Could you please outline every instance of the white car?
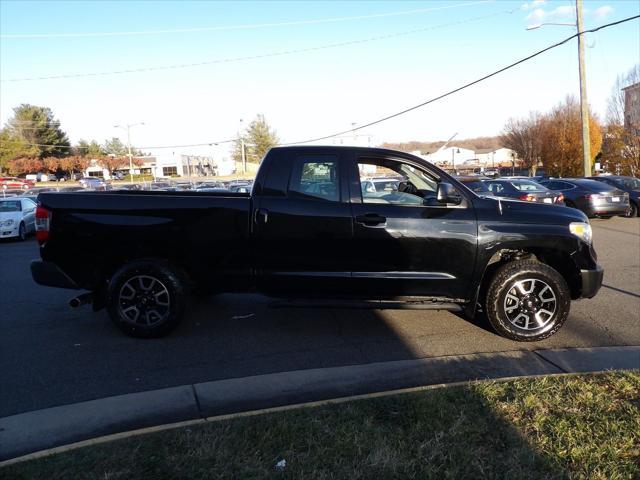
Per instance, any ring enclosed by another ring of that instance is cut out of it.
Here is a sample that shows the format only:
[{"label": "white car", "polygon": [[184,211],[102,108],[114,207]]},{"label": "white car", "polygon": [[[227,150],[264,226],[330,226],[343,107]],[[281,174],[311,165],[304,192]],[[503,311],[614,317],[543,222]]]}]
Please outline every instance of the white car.
[{"label": "white car", "polygon": [[6,238],[17,237],[21,240],[25,240],[28,234],[35,231],[35,217],[36,203],[28,198],[11,197],[7,198],[0,198],[0,238]]}]

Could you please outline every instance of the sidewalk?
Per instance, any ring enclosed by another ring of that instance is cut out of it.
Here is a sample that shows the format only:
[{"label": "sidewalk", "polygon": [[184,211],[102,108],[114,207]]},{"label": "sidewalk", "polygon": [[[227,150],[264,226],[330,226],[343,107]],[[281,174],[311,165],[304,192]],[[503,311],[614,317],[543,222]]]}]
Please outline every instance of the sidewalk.
[{"label": "sidewalk", "polygon": [[165,424],[274,407],[415,387],[485,379],[603,371],[613,369],[640,369],[640,346],[610,347],[521,351],[441,357],[286,372],[250,377],[230,379],[118,396],[56,407],[0,418],[0,462],[34,452],[102,436]]}]

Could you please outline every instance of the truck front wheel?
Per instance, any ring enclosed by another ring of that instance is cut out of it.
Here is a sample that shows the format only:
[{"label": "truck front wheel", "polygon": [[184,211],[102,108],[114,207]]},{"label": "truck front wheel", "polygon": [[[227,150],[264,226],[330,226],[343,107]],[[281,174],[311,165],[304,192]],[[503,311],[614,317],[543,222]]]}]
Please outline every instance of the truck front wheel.
[{"label": "truck front wheel", "polygon": [[115,273],[108,285],[107,298],[107,309],[111,318],[118,327],[129,335],[142,338],[150,338],[163,336],[169,333],[180,323],[186,306],[188,295],[185,283],[180,274],[163,261],[144,260],[128,263]]},{"label": "truck front wheel", "polygon": [[537,341],[549,337],[559,330],[566,320],[570,310],[570,290],[565,280],[556,270],[545,264],[531,260],[509,262],[499,268],[492,279],[487,292],[486,303],[487,318],[496,332],[505,337],[518,341]]}]

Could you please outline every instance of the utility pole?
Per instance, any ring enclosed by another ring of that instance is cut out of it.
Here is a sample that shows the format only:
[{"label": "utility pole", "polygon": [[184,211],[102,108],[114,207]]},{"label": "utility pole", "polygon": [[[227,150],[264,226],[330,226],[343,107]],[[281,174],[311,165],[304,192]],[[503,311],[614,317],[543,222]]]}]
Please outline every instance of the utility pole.
[{"label": "utility pole", "polygon": [[569,23],[547,22],[528,26],[525,30],[534,30],[546,25],[550,25],[569,26],[577,28],[578,38],[579,76],[582,129],[583,157],[584,177],[591,176],[591,162],[590,143],[589,120],[589,110],[587,96],[586,76],[584,42],[583,31],[584,33],[583,14],[583,0],[576,0],[576,23]]},{"label": "utility pole", "polygon": [[240,129],[238,133],[239,139],[240,137],[241,149],[241,156],[243,167],[243,173],[246,174],[247,170],[246,159],[245,146],[243,134],[242,129],[243,125],[243,121],[242,117],[239,121]]},{"label": "utility pole", "polygon": [[576,11],[578,36],[579,64],[580,88],[581,113],[582,125],[583,156],[584,168],[584,177],[591,176],[591,162],[590,143],[589,120],[589,108],[587,98],[586,73],[585,68],[585,60],[584,39],[582,33],[584,31],[583,24],[583,0],[576,0]]},{"label": "utility pole", "polygon": [[133,173],[132,152],[131,146],[130,131],[130,127],[131,126],[127,125],[127,140],[128,154],[130,166],[130,180],[132,184],[133,182]]},{"label": "utility pole", "polygon": [[243,167],[243,173],[245,173],[246,175],[247,169],[246,158],[245,149],[245,145],[244,140],[245,139],[241,138],[241,151]]},{"label": "utility pole", "polygon": [[133,124],[128,124],[123,126],[121,125],[115,125],[114,128],[120,128],[127,131],[127,145],[130,168],[130,180],[133,184],[133,172],[132,153],[131,140],[130,135],[130,131],[131,127],[140,125],[144,125],[144,122]]}]

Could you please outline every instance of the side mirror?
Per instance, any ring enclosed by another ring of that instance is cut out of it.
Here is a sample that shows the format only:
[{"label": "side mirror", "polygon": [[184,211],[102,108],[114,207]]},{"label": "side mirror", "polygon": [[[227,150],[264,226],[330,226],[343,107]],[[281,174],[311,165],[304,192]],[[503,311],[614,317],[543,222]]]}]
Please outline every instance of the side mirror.
[{"label": "side mirror", "polygon": [[462,197],[455,188],[451,184],[444,182],[439,182],[437,189],[437,199],[438,203],[444,204],[448,204],[459,205],[462,201]]}]

